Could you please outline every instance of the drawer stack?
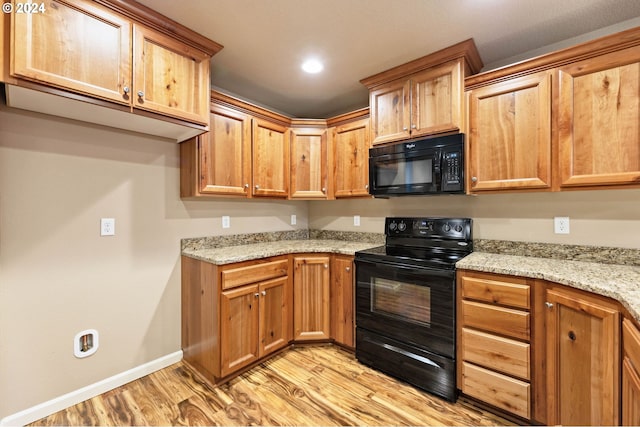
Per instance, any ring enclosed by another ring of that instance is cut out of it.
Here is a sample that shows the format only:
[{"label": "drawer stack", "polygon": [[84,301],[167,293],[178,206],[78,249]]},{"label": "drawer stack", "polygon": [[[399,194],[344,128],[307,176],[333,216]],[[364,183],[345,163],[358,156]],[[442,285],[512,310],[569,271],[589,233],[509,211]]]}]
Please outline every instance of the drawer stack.
[{"label": "drawer stack", "polygon": [[527,279],[486,273],[466,272],[458,272],[458,290],[461,297],[458,318],[459,332],[458,355],[459,387],[464,394],[477,399],[526,419],[531,419],[531,322],[530,318],[531,302],[531,287]]}]

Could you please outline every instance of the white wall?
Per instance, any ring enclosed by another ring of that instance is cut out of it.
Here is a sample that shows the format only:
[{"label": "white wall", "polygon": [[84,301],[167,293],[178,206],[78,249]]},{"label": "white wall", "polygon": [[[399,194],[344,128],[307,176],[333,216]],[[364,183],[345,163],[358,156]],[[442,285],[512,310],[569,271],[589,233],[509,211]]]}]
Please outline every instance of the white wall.
[{"label": "white wall", "polygon": [[[179,197],[179,145],[149,137],[16,110],[0,110],[0,419],[155,359],[180,350],[180,238],[294,229],[289,223],[291,213],[298,216],[296,228],[307,229],[308,203],[281,201],[182,201]],[[76,333],[87,328],[98,329],[101,346],[95,355],[78,360],[73,354],[73,339]],[[99,237],[100,217],[116,218],[116,236]],[[221,230],[221,215],[231,215],[231,229]]]}]

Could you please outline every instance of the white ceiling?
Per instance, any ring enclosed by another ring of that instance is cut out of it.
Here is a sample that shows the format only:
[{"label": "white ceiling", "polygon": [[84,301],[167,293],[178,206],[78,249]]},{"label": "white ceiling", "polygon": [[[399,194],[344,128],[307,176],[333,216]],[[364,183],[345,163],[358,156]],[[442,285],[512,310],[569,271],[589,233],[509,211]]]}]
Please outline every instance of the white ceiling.
[{"label": "white ceiling", "polygon": [[[470,38],[474,39],[486,68],[511,62],[525,52],[541,54],[544,47],[617,24],[573,42],[640,25],[640,0],[183,0],[138,0],[144,4],[224,46],[223,50],[212,58],[212,85],[224,91],[295,117],[325,118],[368,105],[368,91],[359,83],[361,79]],[[301,72],[300,65],[304,58],[311,55],[322,58],[326,68],[321,74],[311,75]]]}]

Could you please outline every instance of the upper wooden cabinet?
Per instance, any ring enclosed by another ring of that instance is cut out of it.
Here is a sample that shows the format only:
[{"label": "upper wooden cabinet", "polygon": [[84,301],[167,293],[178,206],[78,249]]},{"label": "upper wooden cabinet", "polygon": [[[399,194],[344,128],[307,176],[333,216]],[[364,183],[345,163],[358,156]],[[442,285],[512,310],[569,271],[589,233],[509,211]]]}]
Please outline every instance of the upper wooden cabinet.
[{"label": "upper wooden cabinet", "polygon": [[634,47],[564,66],[559,69],[558,135],[560,187],[564,188],[615,185],[640,184],[640,48]]},{"label": "upper wooden cabinet", "polygon": [[329,198],[328,171],[328,142],[326,125],[322,123],[319,127],[300,128],[294,127],[291,131],[291,145],[290,149],[291,161],[291,177],[290,199],[325,199]]},{"label": "upper wooden cabinet", "polygon": [[[46,13],[28,14],[11,14],[9,33],[0,35],[0,41],[10,52],[10,65],[3,72],[2,80],[9,84],[7,92],[9,105],[76,119],[180,139],[184,135],[203,133],[209,123],[209,63],[211,56],[223,47],[135,2],[102,0],[60,0],[48,3]],[[176,123],[173,119],[196,126],[194,131],[173,129]],[[122,112],[135,112],[139,117],[124,118]],[[79,100],[85,101],[84,108],[68,103]],[[156,125],[150,124],[148,117],[154,118]],[[105,112],[105,106],[115,111]],[[141,111],[157,113],[151,116]],[[28,89],[38,94],[25,93]],[[159,120],[167,123],[158,125]]]},{"label": "upper wooden cabinet", "polygon": [[133,107],[151,111],[197,123],[209,124],[209,80],[210,56],[188,45],[142,25],[134,24],[134,50],[133,54],[134,76],[132,87]]},{"label": "upper wooden cabinet", "polygon": [[335,198],[371,197],[368,191],[369,185],[369,151],[370,145],[369,118],[357,118],[356,120],[340,123],[334,123],[330,129],[333,165],[333,194]]},{"label": "upper wooden cabinet", "polygon": [[132,22],[119,14],[92,2],[77,0],[64,0],[49,3],[46,13],[30,14],[11,14],[12,42],[11,76],[17,77],[65,88],[122,104],[129,105],[131,101],[133,57]]},{"label": "upper wooden cabinet", "polygon": [[360,81],[370,89],[371,141],[373,145],[444,132],[463,130],[464,106],[463,97],[465,76],[478,72],[483,65],[472,38],[471,39]]},{"label": "upper wooden cabinet", "polygon": [[551,94],[552,72],[546,71],[528,76],[510,79],[479,88],[468,92],[469,120],[468,144],[469,148],[469,189],[473,192],[507,189],[551,188]]},{"label": "upper wooden cabinet", "polygon": [[260,119],[253,118],[252,123],[252,162],[253,184],[253,196],[261,196],[287,198],[289,193],[290,164],[289,163],[290,137],[288,128],[279,124]]}]

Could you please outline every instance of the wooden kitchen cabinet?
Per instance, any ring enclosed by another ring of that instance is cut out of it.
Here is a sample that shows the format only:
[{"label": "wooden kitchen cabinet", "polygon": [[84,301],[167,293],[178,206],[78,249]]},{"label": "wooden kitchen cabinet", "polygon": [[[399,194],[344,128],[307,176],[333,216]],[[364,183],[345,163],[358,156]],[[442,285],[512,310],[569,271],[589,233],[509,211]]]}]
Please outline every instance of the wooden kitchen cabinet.
[{"label": "wooden kitchen cabinet", "polygon": [[47,4],[46,13],[28,14],[11,14],[11,53],[10,75],[14,78],[26,80],[126,106],[135,110],[144,110],[205,126],[209,124],[209,59],[223,47],[177,25],[168,25],[165,18],[141,5],[107,2],[91,2],[83,0],[62,0]]},{"label": "wooden kitchen cabinet", "polygon": [[370,89],[371,141],[372,145],[386,143],[438,133],[460,131],[464,124],[464,76],[480,71],[482,64],[473,40],[469,40],[367,78],[360,81]]},{"label": "wooden kitchen cabinet", "polygon": [[459,271],[457,281],[460,298],[458,304],[458,345],[457,349],[458,371],[458,387],[464,394],[526,419],[532,419],[533,375],[532,370],[532,334],[531,305],[533,279],[486,273]]},{"label": "wooden kitchen cabinet", "polygon": [[180,144],[181,158],[181,197],[189,197],[207,195],[246,197],[250,196],[251,174],[251,117],[245,113],[212,103],[211,108],[210,131],[190,140]]},{"label": "wooden kitchen cabinet", "polygon": [[182,344],[185,360],[213,383],[232,374],[271,353],[288,345],[292,338],[292,295],[288,256],[275,257],[218,266],[210,263],[182,256]]},{"label": "wooden kitchen cabinet", "polygon": [[547,424],[580,425],[619,425],[620,349],[620,318],[617,305],[605,298],[568,288],[549,284],[546,291],[546,299],[547,401]]},{"label": "wooden kitchen cabinet", "polygon": [[469,119],[468,145],[469,149],[469,187],[471,192],[503,190],[546,189],[551,188],[551,113],[552,99],[551,95],[552,71],[546,71],[530,75],[506,80],[468,91]]},{"label": "wooden kitchen cabinet", "polygon": [[332,138],[333,158],[334,167],[333,178],[334,186],[333,193],[335,198],[370,197],[369,190],[369,150],[370,146],[369,139],[369,118],[362,118],[343,124],[337,124],[330,129]]},{"label": "wooden kitchen cabinet", "polygon": [[331,275],[330,296],[330,321],[331,338],[338,344],[351,348],[355,348],[354,331],[355,324],[354,273],[354,257],[346,255],[332,255],[331,260]]},{"label": "wooden kitchen cabinet", "polygon": [[258,197],[288,198],[289,193],[290,165],[289,155],[290,151],[290,132],[288,127],[262,119],[254,118],[252,122],[252,164],[253,184],[252,195]]},{"label": "wooden kitchen cabinet", "polygon": [[291,128],[291,145],[290,149],[291,159],[291,184],[290,199],[325,199],[329,198],[328,169],[328,142],[326,125],[324,124],[318,127],[310,128]]},{"label": "wooden kitchen cabinet", "polygon": [[293,271],[294,315],[294,341],[306,341],[329,340],[331,335],[330,326],[330,265],[331,261],[329,255],[297,255],[293,257]]},{"label": "wooden kitchen cabinet", "polygon": [[636,46],[564,66],[559,68],[558,134],[559,184],[562,189],[585,187],[637,185],[640,181],[640,92],[637,84],[640,79],[640,49]]},{"label": "wooden kitchen cabinet", "polygon": [[628,426],[635,426],[640,425],[640,331],[632,321],[625,318],[622,323],[623,354],[622,365],[621,425]]}]

